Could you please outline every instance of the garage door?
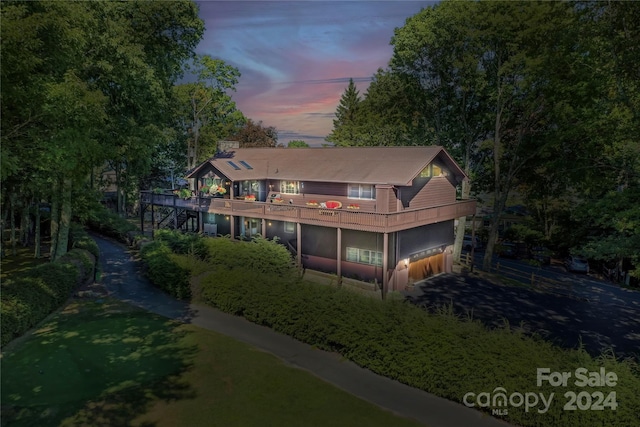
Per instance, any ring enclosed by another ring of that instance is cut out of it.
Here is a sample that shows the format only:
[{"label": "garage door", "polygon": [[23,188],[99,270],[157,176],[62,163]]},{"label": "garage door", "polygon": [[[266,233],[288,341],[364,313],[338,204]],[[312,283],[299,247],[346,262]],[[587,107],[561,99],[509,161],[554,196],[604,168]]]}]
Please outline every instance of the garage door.
[{"label": "garage door", "polygon": [[444,266],[444,254],[438,254],[433,256],[410,262],[409,267],[409,280],[416,281],[422,280],[436,274],[443,272]]}]

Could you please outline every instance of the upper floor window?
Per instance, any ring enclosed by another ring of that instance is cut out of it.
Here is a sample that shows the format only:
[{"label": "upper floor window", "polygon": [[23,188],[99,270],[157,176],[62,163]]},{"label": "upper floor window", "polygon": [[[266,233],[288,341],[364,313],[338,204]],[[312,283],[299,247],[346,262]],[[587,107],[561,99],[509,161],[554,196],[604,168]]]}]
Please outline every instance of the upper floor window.
[{"label": "upper floor window", "polygon": [[420,173],[419,177],[422,178],[435,177],[439,176],[444,175],[446,176],[446,172],[443,171],[442,167],[439,166],[433,163],[427,165]]},{"label": "upper floor window", "polygon": [[289,194],[299,194],[300,184],[298,181],[280,181],[280,193]]},{"label": "upper floor window", "polygon": [[375,199],[375,186],[370,184],[349,184],[348,191],[348,198],[369,199]]}]

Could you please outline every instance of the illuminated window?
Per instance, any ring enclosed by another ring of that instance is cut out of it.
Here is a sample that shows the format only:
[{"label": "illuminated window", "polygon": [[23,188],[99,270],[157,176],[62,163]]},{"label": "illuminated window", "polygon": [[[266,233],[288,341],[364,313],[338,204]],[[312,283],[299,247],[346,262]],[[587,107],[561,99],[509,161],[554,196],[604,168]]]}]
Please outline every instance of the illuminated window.
[{"label": "illuminated window", "polygon": [[284,232],[287,233],[294,233],[295,231],[295,223],[293,222],[284,222]]},{"label": "illuminated window", "polygon": [[346,250],[346,260],[349,261],[364,264],[374,265],[378,266],[382,266],[383,254],[380,252],[357,248],[347,247]]},{"label": "illuminated window", "polygon": [[286,194],[299,194],[300,183],[297,181],[281,181],[280,184],[280,192]]}]

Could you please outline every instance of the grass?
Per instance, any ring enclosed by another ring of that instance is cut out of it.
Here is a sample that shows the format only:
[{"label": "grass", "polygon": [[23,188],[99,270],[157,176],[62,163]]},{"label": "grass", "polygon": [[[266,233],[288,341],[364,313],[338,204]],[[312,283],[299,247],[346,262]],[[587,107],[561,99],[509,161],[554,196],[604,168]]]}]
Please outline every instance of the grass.
[{"label": "grass", "polygon": [[394,415],[332,386],[304,371],[287,366],[274,356],[219,334],[190,325],[181,324],[107,298],[104,302],[78,300],[48,319],[37,330],[5,347],[2,359],[2,426],[21,426],[131,425],[138,426],[239,426],[324,425],[413,426],[418,424]]}]

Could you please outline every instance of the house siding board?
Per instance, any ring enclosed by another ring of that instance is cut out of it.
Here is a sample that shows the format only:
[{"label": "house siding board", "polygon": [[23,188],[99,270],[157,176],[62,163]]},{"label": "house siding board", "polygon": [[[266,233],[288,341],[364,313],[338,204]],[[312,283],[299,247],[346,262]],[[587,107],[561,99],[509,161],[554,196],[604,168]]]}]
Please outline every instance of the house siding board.
[{"label": "house siding board", "polygon": [[399,258],[408,258],[413,254],[426,250],[439,247],[452,245],[454,240],[453,227],[453,220],[440,223],[427,225],[407,230],[397,232],[398,246],[398,254]]},{"label": "house siding board", "polygon": [[436,177],[428,179],[423,183],[424,178],[416,178],[416,183],[407,194],[408,208],[413,209],[425,208],[453,203],[456,201],[456,193],[455,189],[446,177]]}]

